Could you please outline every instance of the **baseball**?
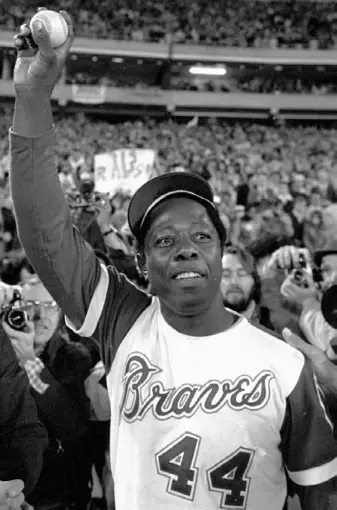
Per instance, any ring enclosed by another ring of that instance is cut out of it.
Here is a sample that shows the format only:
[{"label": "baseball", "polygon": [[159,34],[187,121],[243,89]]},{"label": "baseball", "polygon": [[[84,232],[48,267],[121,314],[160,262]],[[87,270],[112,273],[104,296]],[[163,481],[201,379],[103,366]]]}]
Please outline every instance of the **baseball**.
[{"label": "baseball", "polygon": [[54,11],[50,10],[43,10],[34,15],[30,23],[30,27],[33,39],[34,39],[34,30],[32,26],[32,23],[37,20],[41,21],[45,27],[49,35],[52,47],[56,48],[62,45],[66,41],[68,34],[68,26],[66,22],[62,16],[58,13]]}]

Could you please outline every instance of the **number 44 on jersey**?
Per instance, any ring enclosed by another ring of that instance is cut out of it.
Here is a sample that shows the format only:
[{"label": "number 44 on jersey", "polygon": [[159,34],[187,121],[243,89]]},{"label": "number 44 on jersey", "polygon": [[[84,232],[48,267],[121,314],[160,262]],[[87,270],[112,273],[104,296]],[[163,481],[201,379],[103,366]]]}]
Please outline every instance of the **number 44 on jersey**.
[{"label": "number 44 on jersey", "polygon": [[197,464],[199,450],[201,439],[199,436],[189,433],[185,433],[162,450],[156,454],[156,463],[158,473],[169,478],[167,489],[169,494],[193,501],[198,481],[199,476],[206,476],[208,484],[209,490],[220,493],[221,497],[220,508],[226,509],[244,510],[246,506],[249,489],[250,481],[248,474],[254,455],[254,451],[244,448],[240,448],[215,465],[207,469],[206,473],[200,473]]}]

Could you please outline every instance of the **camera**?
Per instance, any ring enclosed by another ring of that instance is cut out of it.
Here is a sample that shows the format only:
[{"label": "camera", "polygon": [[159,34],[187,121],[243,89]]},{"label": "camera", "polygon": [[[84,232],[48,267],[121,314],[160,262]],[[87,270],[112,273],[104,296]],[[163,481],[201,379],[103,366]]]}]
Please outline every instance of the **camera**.
[{"label": "camera", "polygon": [[94,181],[93,181],[89,179],[84,179],[86,180],[81,181],[79,185],[79,192],[81,196],[85,201],[90,202],[91,202],[94,196]]},{"label": "camera", "polygon": [[303,252],[299,252],[299,268],[295,268],[293,274],[293,281],[296,285],[304,287],[308,286],[306,278],[306,273],[309,269],[305,256]]},{"label": "camera", "polygon": [[0,313],[1,320],[5,322],[13,329],[17,331],[23,331],[27,323],[28,319],[26,312],[18,307],[21,300],[21,296],[18,290],[15,290],[13,298],[9,305],[3,308]]},{"label": "camera", "polygon": [[98,214],[101,208],[104,208],[106,204],[106,199],[101,193],[93,191],[89,185],[82,187],[81,185],[80,189],[74,189],[66,193],[65,196],[70,209],[79,209],[90,210],[90,207],[93,212]]}]

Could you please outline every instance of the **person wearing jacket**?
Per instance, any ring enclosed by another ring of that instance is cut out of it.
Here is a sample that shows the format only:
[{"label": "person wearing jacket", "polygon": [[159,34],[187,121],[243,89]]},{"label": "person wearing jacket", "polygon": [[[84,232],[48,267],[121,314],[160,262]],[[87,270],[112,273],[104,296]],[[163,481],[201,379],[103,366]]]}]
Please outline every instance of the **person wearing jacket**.
[{"label": "person wearing jacket", "polygon": [[22,299],[20,306],[26,312],[29,319],[25,331],[16,331],[4,323],[4,328],[9,337],[20,364],[25,370],[29,380],[31,393],[36,403],[39,418],[46,428],[49,436],[49,446],[45,453],[42,472],[38,482],[30,497],[30,502],[36,510],[63,509],[83,510],[90,499],[91,459],[88,454],[90,411],[90,403],[85,391],[84,382],[89,375],[92,364],[90,353],[84,346],[78,343],[70,342],[60,327],[61,313],[58,307],[37,277],[33,276],[29,283],[24,284],[21,291]]},{"label": "person wearing jacket", "polygon": [[0,344],[1,348],[0,365],[0,491],[0,510],[10,508],[17,508],[15,504],[20,504],[24,508],[30,508],[24,502],[24,498],[28,498],[38,480],[42,467],[43,453],[47,445],[47,435],[43,425],[39,422],[35,403],[29,392],[29,385],[23,370],[19,366],[8,337],[3,328],[0,326]]}]

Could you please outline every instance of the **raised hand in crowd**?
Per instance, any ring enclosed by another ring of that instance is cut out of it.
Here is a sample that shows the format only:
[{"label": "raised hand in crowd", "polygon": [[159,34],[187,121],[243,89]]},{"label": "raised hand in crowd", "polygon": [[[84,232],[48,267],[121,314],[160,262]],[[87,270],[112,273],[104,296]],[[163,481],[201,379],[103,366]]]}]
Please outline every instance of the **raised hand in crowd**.
[{"label": "raised hand in crowd", "polygon": [[[28,24],[22,25],[20,33],[14,37],[14,43],[18,52],[13,77],[17,98],[26,105],[29,103],[37,115],[40,122],[36,122],[36,132],[32,132],[32,124],[25,121],[25,108],[17,107],[14,116],[14,130],[23,136],[36,136],[49,129],[52,124],[52,115],[50,105],[50,98],[63,68],[74,37],[73,25],[69,15],[66,11],[60,11],[68,26],[68,36],[64,44],[54,49],[51,44],[47,30],[41,22],[37,20],[33,24],[34,34],[34,40]],[[31,102],[34,98],[38,103]],[[19,125],[19,132],[15,129]],[[39,11],[45,9],[39,7]]]},{"label": "raised hand in crowd", "polygon": [[22,480],[16,479],[18,480],[0,481],[0,510],[33,510],[33,507],[24,501],[25,498],[23,492],[24,487],[24,483]]},{"label": "raised hand in crowd", "polygon": [[324,351],[319,348],[308,343],[293,333],[287,328],[285,328],[282,333],[285,340],[288,344],[302,352],[304,355],[311,363],[319,382],[327,391],[337,395],[337,368],[328,357]]},{"label": "raised hand in crowd", "polygon": [[110,228],[111,220],[111,216],[112,210],[110,201],[108,195],[107,195],[103,197],[102,204],[99,210],[99,214],[97,215],[96,220],[100,228],[103,233]]},{"label": "raised hand in crowd", "polygon": [[309,271],[301,270],[302,274],[301,278],[302,282],[297,282],[296,278],[296,274],[298,270],[294,269],[287,275],[282,285],[280,290],[282,295],[290,302],[301,306],[306,299],[314,298],[318,297],[319,292],[317,287],[315,284]]},{"label": "raised hand in crowd", "polygon": [[294,246],[287,245],[280,248],[273,253],[268,263],[268,269],[285,269],[289,270],[301,266],[301,257],[306,264],[310,264],[310,255],[308,249],[300,249]]},{"label": "raised hand in crowd", "polygon": [[34,360],[36,356],[34,349],[35,327],[33,322],[27,321],[24,331],[17,331],[12,328],[4,321],[2,325],[11,342],[13,348],[15,352],[20,365],[23,367],[28,360]]}]

